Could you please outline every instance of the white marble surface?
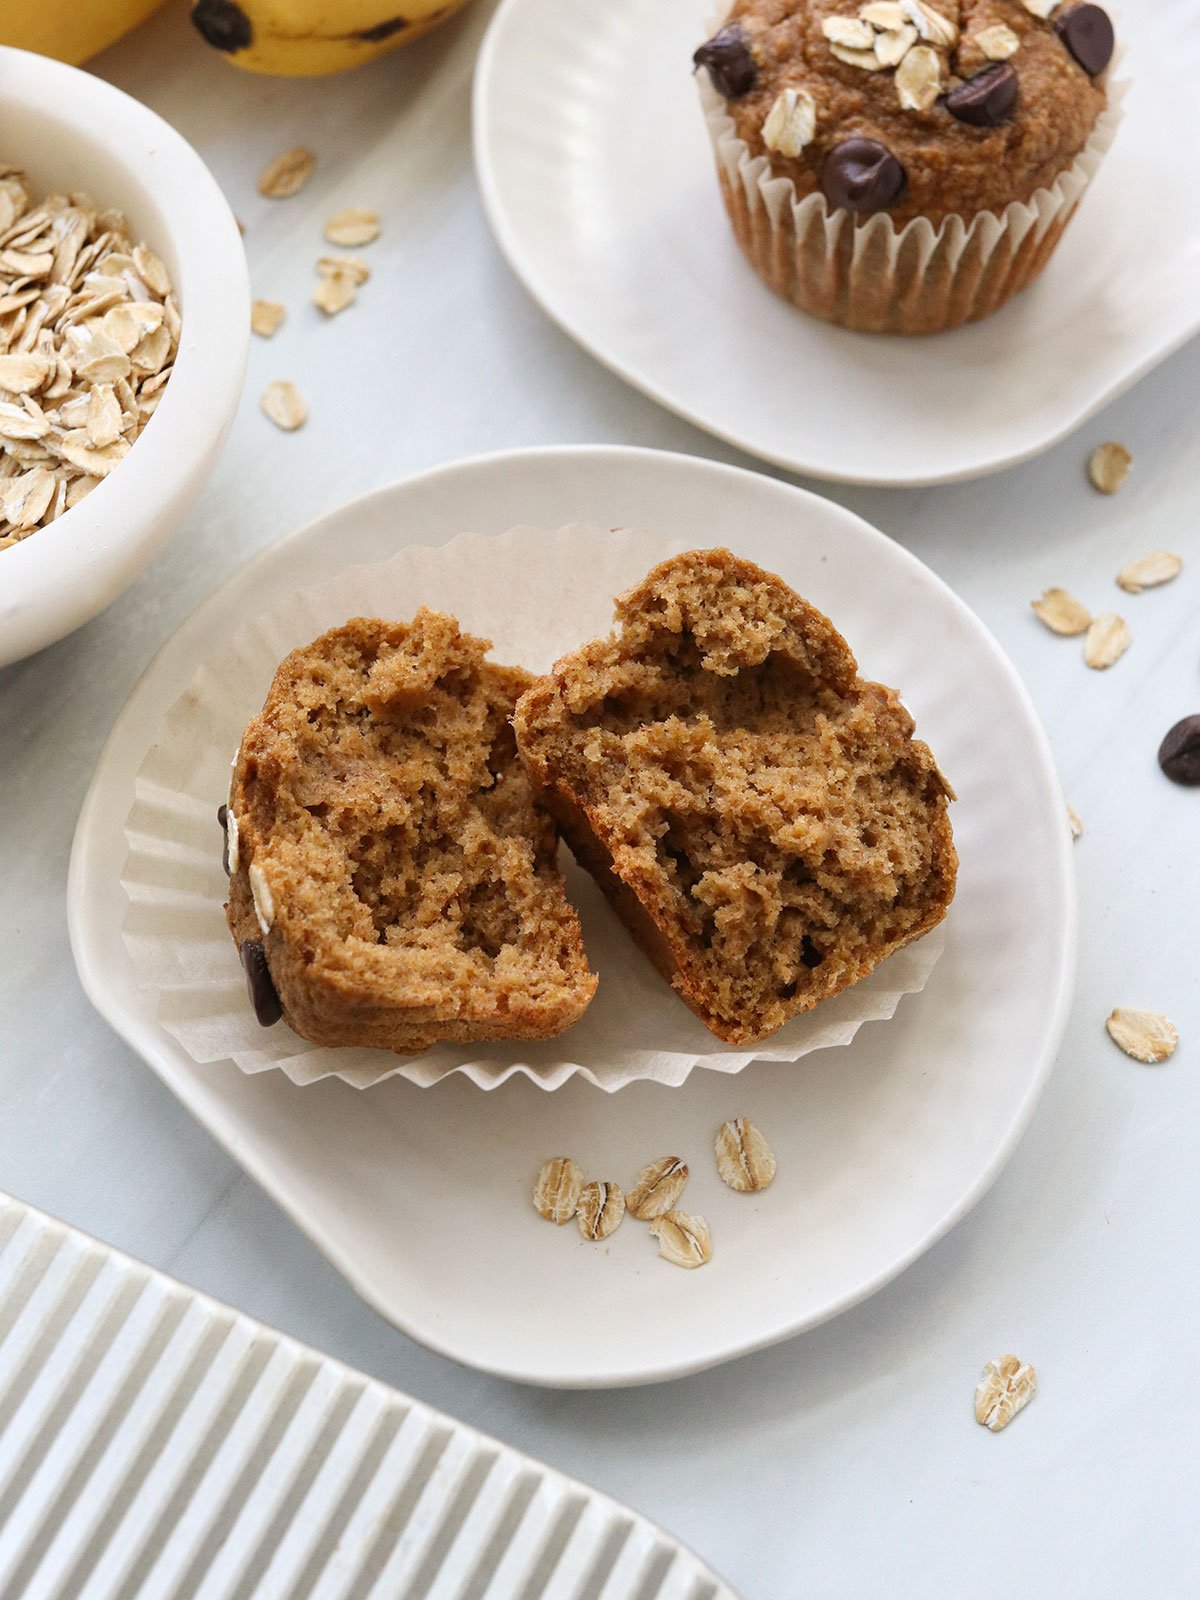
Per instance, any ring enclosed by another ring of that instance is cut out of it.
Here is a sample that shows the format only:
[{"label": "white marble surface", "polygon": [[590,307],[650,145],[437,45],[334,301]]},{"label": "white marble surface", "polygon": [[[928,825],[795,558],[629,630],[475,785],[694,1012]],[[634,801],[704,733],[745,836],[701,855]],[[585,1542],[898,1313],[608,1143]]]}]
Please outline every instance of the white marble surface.
[{"label": "white marble surface", "polygon": [[[74,821],[105,733],[155,648],[247,554],[354,493],[454,456],[518,445],[605,439],[743,460],[623,387],[547,322],[515,283],[490,240],[474,191],[468,142],[470,68],[489,6],[483,0],[436,36],[354,77],[313,84],[249,79],[204,52],[175,5],[97,63],[103,73],[165,114],[206,156],[244,221],[255,292],[289,302],[291,318],[273,343],[256,342],[236,432],[196,512],[160,561],[108,613],[57,647],[0,675],[0,928],[0,1186],[629,1501],[699,1549],[748,1600],[850,1597],[1193,1596],[1200,1586],[1191,1405],[1200,1280],[1192,1228],[1200,1209],[1197,935],[1199,793],[1169,786],[1153,760],[1159,737],[1182,714],[1200,711],[1200,345],[1183,351],[1075,437],[1032,464],[986,481],[929,491],[827,490],[922,556],[977,609],[1012,654],[1041,709],[1087,834],[1076,849],[1082,894],[1082,965],[1075,1013],[1046,1097],[1014,1161],[972,1217],[888,1290],[814,1334],[707,1375],[647,1391],[566,1395],[521,1389],[459,1369],[415,1347],[375,1317],[91,1011],[74,976],[63,913],[66,869]],[[379,208],[386,222],[360,306],[329,327],[306,305],[322,217],[355,202]],[[1108,675],[1085,670],[1077,641],[1056,641],[1030,617],[1028,599],[1054,582],[1128,616],[1135,645]],[[998,1438],[974,1426],[969,1401],[982,1361],[1010,1347],[1039,1366],[1042,1388],[1032,1408]],[[1152,1069],[1129,1062],[1104,1037],[1103,1017],[1122,1001],[1168,1011],[1184,1039],[1172,1063]],[[320,151],[320,170],[302,199],[275,205],[256,196],[253,179],[266,158],[301,140]],[[1190,563],[1176,585],[1135,599],[1111,582],[1126,558],[1165,545]],[[1135,474],[1119,499],[1099,498],[1082,476],[1087,449],[1110,436],[1134,450]],[[313,405],[309,427],[284,437],[257,415],[260,388],[281,375],[298,380]]]}]

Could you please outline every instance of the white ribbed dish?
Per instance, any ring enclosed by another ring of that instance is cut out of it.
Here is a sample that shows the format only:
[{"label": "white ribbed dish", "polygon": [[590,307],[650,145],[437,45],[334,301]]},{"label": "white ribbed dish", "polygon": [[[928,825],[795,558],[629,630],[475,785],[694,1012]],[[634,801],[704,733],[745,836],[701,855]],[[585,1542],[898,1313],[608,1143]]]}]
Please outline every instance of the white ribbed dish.
[{"label": "white ribbed dish", "polygon": [[[453,464],[372,494],[262,553],[196,612],[153,662],[112,731],[79,821],[68,884],[68,919],[80,980],[104,1016],[383,1316],[448,1357],[540,1386],[589,1387],[649,1382],[699,1369],[811,1327],[880,1288],[947,1231],[987,1190],[1028,1122],[1062,1034],[1074,980],[1075,918],[1072,847],[1048,744],[1017,674],[977,618],[918,560],[846,510],[773,479],[693,458],[618,447],[519,451]],[[839,623],[867,675],[899,686],[960,797],[952,815],[962,868],[943,953],[925,987],[841,1049],[816,1051],[798,1063],[752,1063],[735,1077],[698,1071],[676,1088],[637,1082],[610,1096],[577,1076],[552,1094],[520,1075],[485,1095],[459,1072],[426,1089],[395,1077],[363,1093],[331,1078],[298,1088],[280,1071],[245,1074],[226,1062],[196,1063],[162,1024],[155,991],[142,987],[119,930],[126,913],[124,828],[148,742],[215,643],[337,568],[381,560],[407,542],[433,548],[470,529],[497,536],[522,519],[537,526],[649,527],[662,539],[730,546],[778,572]],[[647,1160],[678,1153],[693,1166],[685,1198],[713,1227],[713,1262],[694,1273],[656,1261],[653,1239],[630,1218],[602,1248],[540,1221],[529,1200],[538,1165],[556,1153],[572,1153],[591,1175],[628,1185]],[[737,1196],[720,1183],[710,1152],[720,1122],[749,1115],[773,1143],[780,1172],[765,1195]]]},{"label": "white ribbed dish", "polygon": [[0,1594],[8,1600],[233,1600],[598,1600],[735,1600],[732,1592],[687,1551],[643,1519],[600,1494],[0,1194]]}]

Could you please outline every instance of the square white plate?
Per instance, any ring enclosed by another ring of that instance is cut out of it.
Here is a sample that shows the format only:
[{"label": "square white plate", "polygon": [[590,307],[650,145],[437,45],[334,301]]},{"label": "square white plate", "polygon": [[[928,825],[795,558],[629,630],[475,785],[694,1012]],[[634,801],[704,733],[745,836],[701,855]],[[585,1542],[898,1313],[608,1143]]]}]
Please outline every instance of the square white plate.
[{"label": "square white plate", "polygon": [[[256,557],[204,604],[161,651],[132,695],[104,750],[76,833],[67,896],[72,946],[84,988],[106,1018],[380,1312],[418,1340],[460,1361],[527,1382],[573,1387],[633,1384],[690,1372],[811,1327],[880,1288],[954,1224],[989,1187],[1026,1125],[1057,1049],[1075,976],[1075,899],[1069,828],[1048,745],[1024,689],[1000,648],[964,604],[914,557],[841,507],[771,479],[687,457],[605,447],[516,452],[442,468],[353,502]],[[247,1076],[230,1063],[196,1064],[158,1022],[159,994],[139,987],[122,938],[124,831],[137,771],[163,717],[211,650],[254,616],[340,566],[379,560],[402,542],[437,545],[466,530],[493,535],[522,522],[555,528],[571,522],[652,529],[667,539],[728,546],[779,572],[838,623],[868,676],[898,685],[960,797],[952,816],[962,866],[943,953],[926,987],[887,1021],[867,1024],[850,1045],[790,1063],[753,1064],[735,1078],[700,1072],[675,1088],[640,1083],[609,1096],[577,1078],[551,1093],[522,1077],[485,1093],[458,1075],[428,1089],[397,1078],[361,1092],[333,1079],[299,1088],[277,1070]],[[539,1220],[529,1200],[538,1165],[553,1154],[573,1154],[590,1175],[628,1185],[645,1162],[672,1153],[692,1164],[684,1205],[708,1218],[715,1243],[711,1264],[688,1273],[659,1260],[646,1228],[630,1219],[601,1247]],[[762,1195],[736,1196],[718,1180],[711,1149],[718,1125],[734,1115],[751,1116],[777,1151],[779,1176]]]},{"label": "square white plate", "polygon": [[1192,336],[1200,325],[1200,164],[1191,158],[1184,123],[1200,77],[1200,8],[1188,0],[1133,0],[1114,12],[1122,52],[1118,74],[1131,83],[1116,141],[1044,275],[1008,307],[980,324],[933,338],[907,339],[850,333],[798,312],[767,289],[742,258],[725,215],[691,68],[691,52],[709,33],[715,0],[504,0],[491,23],[477,66],[474,111],[475,161],[483,200],[500,246],[534,298],[581,345],[639,389],[706,430],[774,463],[817,477],[874,484],[917,485],[973,477],[1031,457],[1061,439]]}]

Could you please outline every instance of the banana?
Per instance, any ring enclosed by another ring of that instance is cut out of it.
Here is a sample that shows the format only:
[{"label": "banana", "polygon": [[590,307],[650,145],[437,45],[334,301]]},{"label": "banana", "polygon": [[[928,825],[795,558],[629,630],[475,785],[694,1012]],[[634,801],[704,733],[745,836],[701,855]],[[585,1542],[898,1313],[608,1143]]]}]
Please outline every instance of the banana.
[{"label": "banana", "polygon": [[0,0],[0,43],[53,57],[71,64],[79,63],[118,40],[159,7],[163,0]]},{"label": "banana", "polygon": [[328,74],[363,64],[420,36],[465,4],[467,0],[193,0],[191,18],[202,37],[237,66],[255,72],[287,76]]}]

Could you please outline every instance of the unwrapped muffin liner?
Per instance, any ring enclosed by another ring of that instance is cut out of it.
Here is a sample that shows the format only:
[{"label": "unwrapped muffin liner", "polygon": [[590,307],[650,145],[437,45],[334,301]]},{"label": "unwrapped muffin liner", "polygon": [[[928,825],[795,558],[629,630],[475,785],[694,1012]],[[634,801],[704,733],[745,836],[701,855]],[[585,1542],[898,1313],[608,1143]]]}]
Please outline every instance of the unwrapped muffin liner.
[{"label": "unwrapped muffin liner", "polygon": [[1036,278],[1047,262],[1116,134],[1126,85],[1108,81],[1108,103],[1083,150],[1049,188],[1039,189],[1028,202],[1011,202],[1002,213],[947,217],[937,228],[920,216],[898,229],[887,212],[862,220],[843,210],[831,210],[821,192],[798,199],[792,178],[773,175],[768,156],[753,156],[728,113],[726,102],[701,70],[697,80],[726,207],[742,251],[768,286],[803,310],[857,331],[914,334],[945,331],[990,315]]},{"label": "unwrapped muffin liner", "polygon": [[276,668],[286,653],[358,614],[407,619],[423,604],[454,614],[466,630],[493,640],[493,659],[538,670],[611,627],[613,599],[657,563],[687,547],[640,531],[574,527],[554,532],[520,527],[494,538],[465,533],[444,546],[408,548],[386,562],[346,569],[243,627],[205,661],[167,713],[140,766],[125,827],[128,852],[121,881],[129,902],[121,931],[140,985],[158,991],[158,1022],[198,1064],[232,1061],[246,1074],[279,1069],[300,1086],[332,1075],[360,1089],[396,1074],[424,1087],[458,1071],[486,1090],[521,1072],[549,1090],[580,1074],[608,1092],[641,1080],[679,1085],[696,1066],[732,1074],[752,1060],[793,1061],[811,1051],[849,1043],[863,1023],[892,1017],[902,997],[922,989],[944,945],[942,928],[893,955],[863,981],[793,1021],[764,1044],[736,1049],[718,1042],[672,992],[633,943],[591,880],[561,851],[570,895],[580,914],[589,961],[601,980],[596,997],[579,1023],[550,1041],[443,1044],[412,1058],[360,1047],[322,1048],[300,1039],[283,1021],[265,1030],[256,1021],[223,910],[227,889],[217,808],[228,796],[231,759],[249,719],[260,709]]}]

